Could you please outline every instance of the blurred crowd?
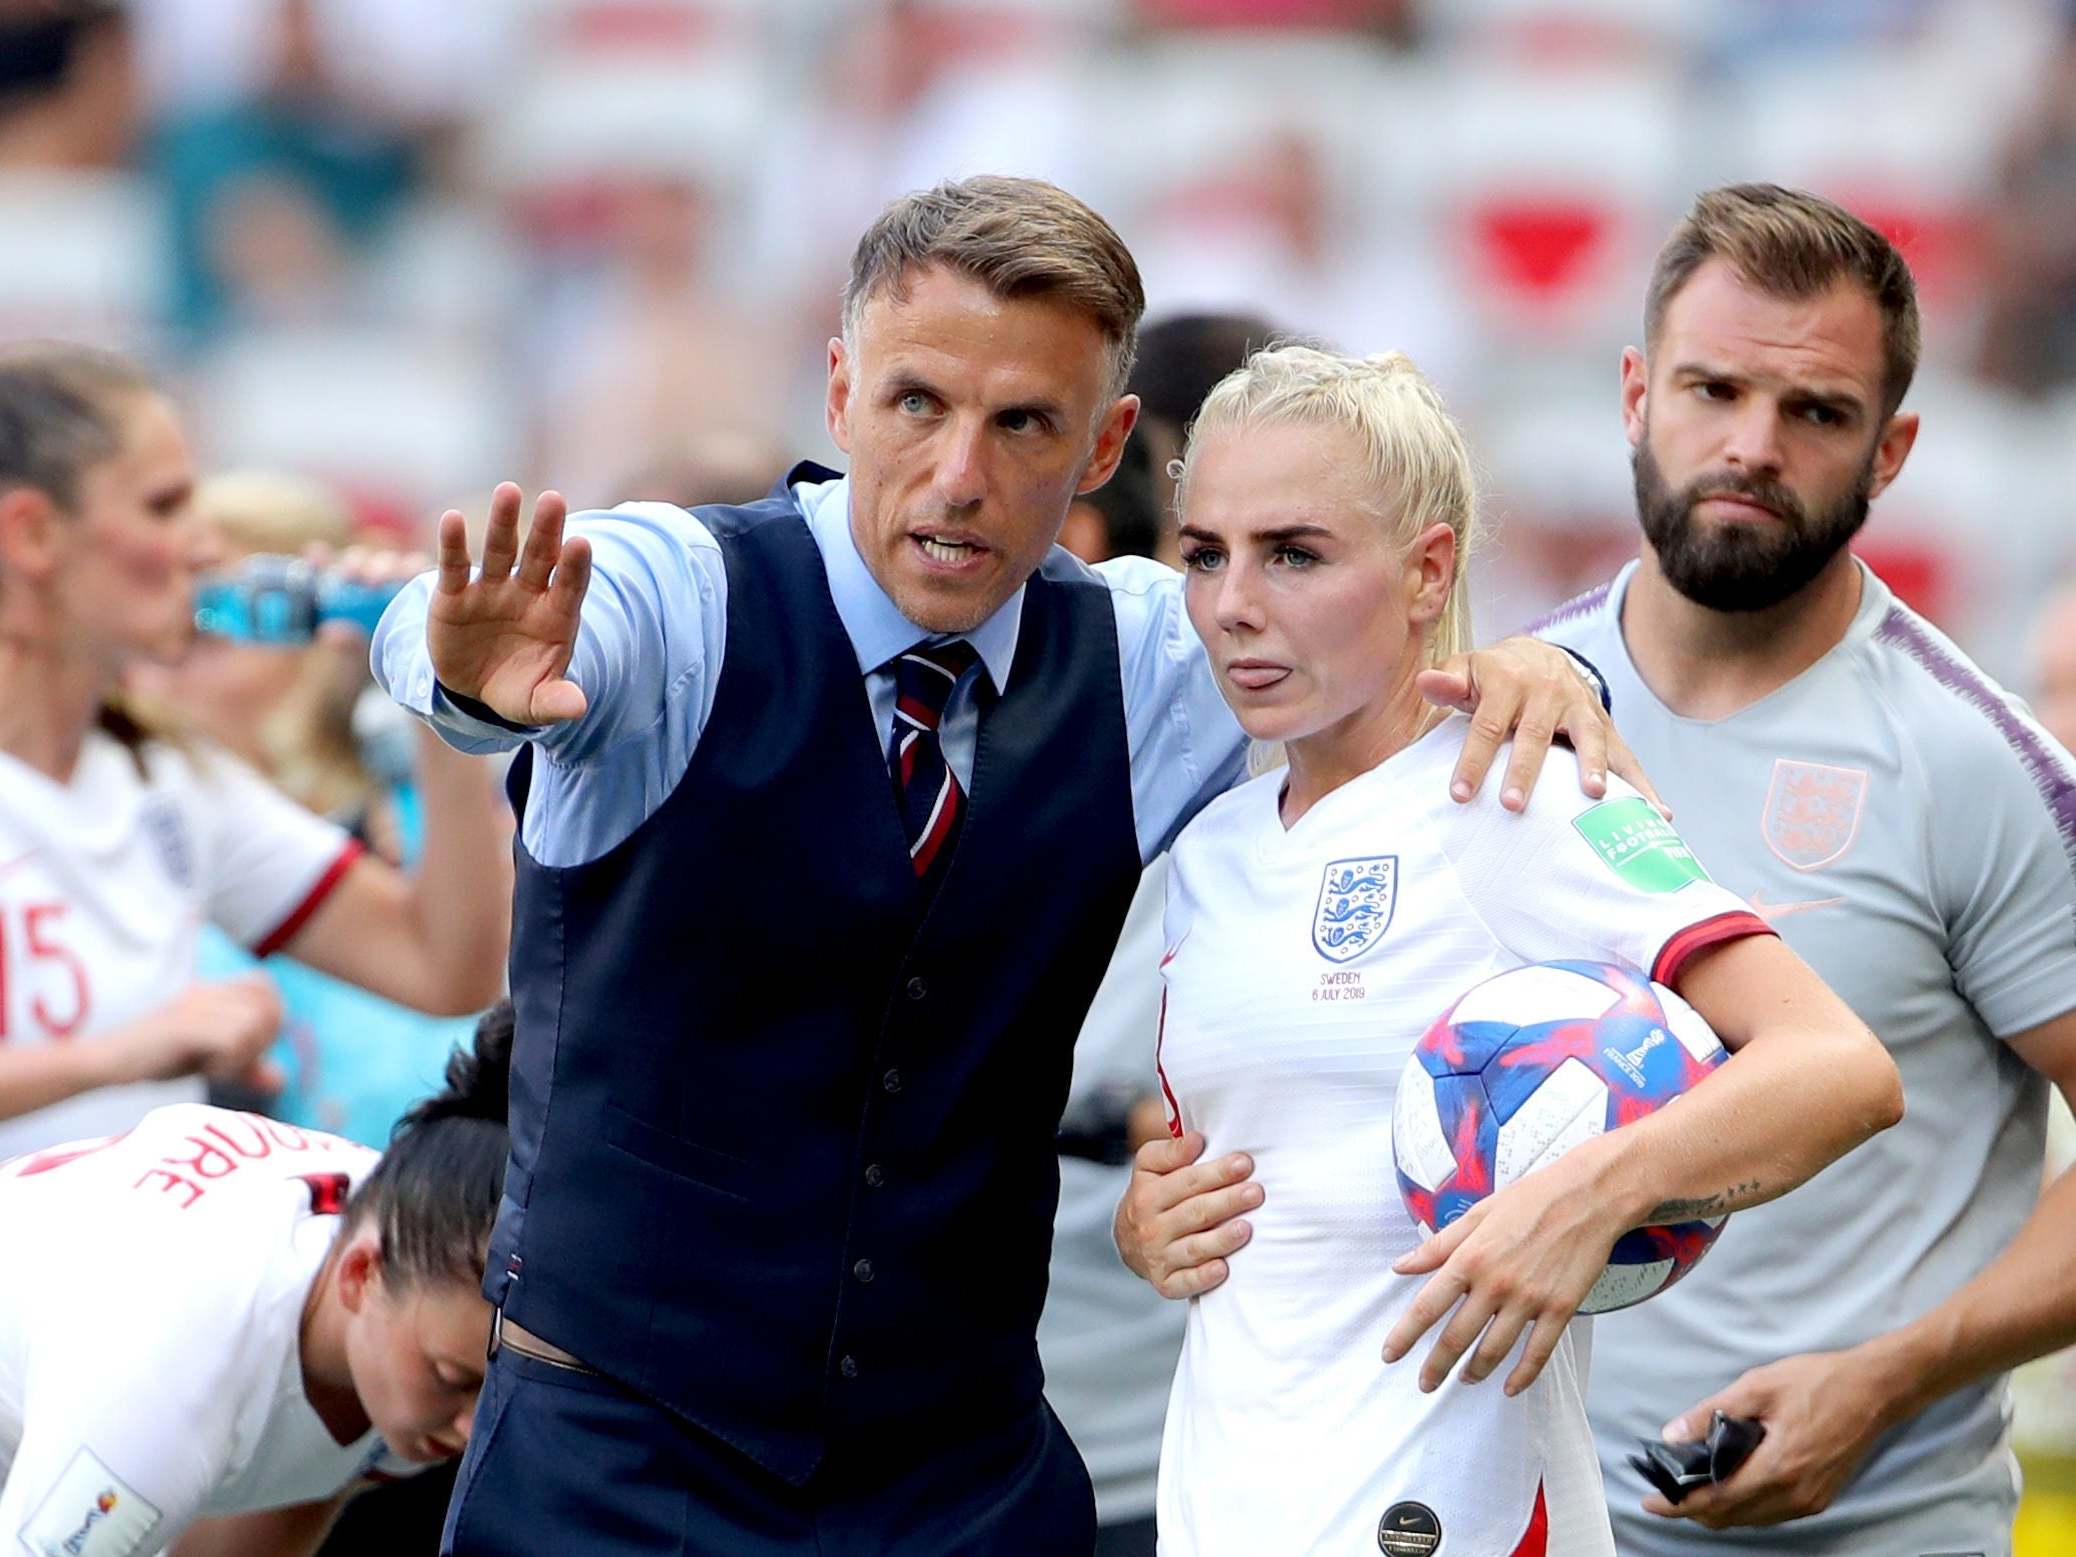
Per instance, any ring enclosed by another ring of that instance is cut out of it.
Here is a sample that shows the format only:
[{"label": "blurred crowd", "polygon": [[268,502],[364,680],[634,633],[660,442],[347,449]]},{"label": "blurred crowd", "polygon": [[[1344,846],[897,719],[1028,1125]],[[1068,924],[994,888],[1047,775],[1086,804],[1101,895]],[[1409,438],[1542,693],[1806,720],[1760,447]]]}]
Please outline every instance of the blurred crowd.
[{"label": "blurred crowd", "polygon": [[2025,683],[2026,626],[2070,544],[2067,452],[2076,420],[2076,7],[2047,0],[1063,0],[263,0],[0,0],[0,336],[60,335],[138,350],[175,371],[207,465],[262,463],[334,482],[358,517],[418,537],[430,514],[505,477],[558,484],[579,508],[632,496],[696,498],[760,490],[787,457],[824,452],[818,370],[849,242],[887,197],[945,176],[990,169],[1053,177],[1111,216],[1144,267],[1153,314],[1237,308],[1352,350],[1406,349],[1464,413],[1488,468],[1496,530],[1479,591],[1483,631],[1510,627],[1603,574],[1629,544],[1628,477],[1613,430],[1613,370],[1654,240],[1697,187],[1749,175],[1840,197],[1902,240],[1928,306],[1927,362],[1916,397],[1938,426],[1865,544],[1882,571],[1995,673]]},{"label": "blurred crowd", "polygon": [[[1463,418],[1486,469],[1491,537],[1473,588],[1482,638],[1531,620],[1634,554],[1635,510],[1616,410],[1616,369],[1655,242],[1699,187],[1749,176],[1831,194],[1897,238],[1920,280],[1926,353],[1912,404],[1934,413],[1905,480],[1879,504],[1860,548],[1892,584],[2076,745],[2076,3],[2065,0],[918,0],[0,0],[0,338],[61,337],[144,355],[190,417],[207,511],[233,555],[366,541],[423,547],[440,508],[481,509],[495,480],[558,486],[578,509],[640,498],[692,503],[750,498],[798,457],[836,459],[822,426],[822,371],[850,242],[891,195],[954,175],[990,170],[1051,177],[1110,217],[1142,264],[1151,308],[1138,379],[1148,412],[1121,476],[1070,515],[1065,540],[1084,556],[1172,553],[1165,467],[1202,392],[1251,347],[1285,332],[1414,356]],[[406,868],[422,845],[411,735],[351,654],[215,647],[127,689],[140,707],[162,706]],[[292,991],[273,1107],[375,1143],[462,1030],[399,1014],[393,1041],[324,1048],[318,1025],[369,1033],[398,1009],[320,982]],[[2076,1457],[2065,1366],[2034,1373],[2045,1440]],[[1091,1182],[1089,1238],[1101,1241],[1115,1185]],[[215,976],[241,967],[229,943],[206,952]]]}]

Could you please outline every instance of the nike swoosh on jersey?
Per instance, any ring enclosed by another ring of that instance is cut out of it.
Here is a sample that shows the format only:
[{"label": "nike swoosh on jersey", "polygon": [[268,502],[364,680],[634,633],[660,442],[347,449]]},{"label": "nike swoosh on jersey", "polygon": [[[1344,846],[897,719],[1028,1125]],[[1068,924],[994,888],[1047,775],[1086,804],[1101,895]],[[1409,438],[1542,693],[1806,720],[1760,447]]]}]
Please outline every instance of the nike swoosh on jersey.
[{"label": "nike swoosh on jersey", "polygon": [[1796,914],[1845,904],[1847,900],[1842,896],[1813,900],[1806,900],[1784,903],[1769,903],[1765,901],[1762,892],[1754,891],[1747,900],[1753,911],[1770,924],[1782,918]]}]

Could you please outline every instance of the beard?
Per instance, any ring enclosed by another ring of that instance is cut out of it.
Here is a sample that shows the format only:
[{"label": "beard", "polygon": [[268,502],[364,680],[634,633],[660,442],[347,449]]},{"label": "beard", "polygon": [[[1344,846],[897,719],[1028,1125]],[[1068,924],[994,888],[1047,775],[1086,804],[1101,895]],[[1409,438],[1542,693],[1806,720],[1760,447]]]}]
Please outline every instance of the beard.
[{"label": "beard", "polygon": [[[1863,527],[1868,512],[1875,454],[1871,449],[1850,491],[1813,517],[1792,491],[1777,481],[1725,471],[1700,476],[1674,492],[1655,461],[1647,429],[1632,458],[1636,499],[1642,530],[1656,553],[1664,576],[1681,595],[1708,609],[1734,613],[1763,611],[1779,604],[1807,587]],[[1705,528],[1696,521],[1694,509],[1706,497],[1732,493],[1765,505],[1779,517],[1775,524],[1734,524]]]}]

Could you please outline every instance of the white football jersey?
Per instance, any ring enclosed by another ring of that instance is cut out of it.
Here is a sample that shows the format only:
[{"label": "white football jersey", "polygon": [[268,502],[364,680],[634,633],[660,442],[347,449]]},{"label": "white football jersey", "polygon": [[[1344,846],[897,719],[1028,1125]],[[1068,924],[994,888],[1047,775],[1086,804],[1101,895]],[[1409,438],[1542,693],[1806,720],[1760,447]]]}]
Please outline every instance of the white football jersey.
[{"label": "white football jersey", "polygon": [[[102,731],[90,732],[70,781],[64,784],[0,752],[0,1047],[86,1041],[168,1002],[195,980],[199,927],[210,920],[247,947],[270,952],[294,933],[350,865],[359,848],[340,828],[295,804],[226,753],[151,741],[143,749],[144,772],[129,750]],[[194,1077],[97,1090],[0,1123],[0,1158],[60,1142],[121,1131],[158,1105],[201,1099],[202,1082]]]},{"label": "white football jersey", "polygon": [[346,1445],[335,1442],[304,1395],[299,1333],[306,1297],[337,1231],[346,1200],[379,1159],[368,1147],[253,1115],[193,1104],[158,1108],[123,1136],[47,1148],[0,1165],[0,1410],[0,1549],[72,1557],[128,1557],[160,1551],[193,1519],[326,1499],[369,1473],[406,1474],[420,1468],[395,1458],[373,1431]]},{"label": "white football jersey", "polygon": [[1467,722],[1459,717],[1321,800],[1288,829],[1278,813],[1284,773],[1269,773],[1212,803],[1176,842],[1168,908],[1160,1069],[1175,1128],[1202,1130],[1209,1154],[1249,1152],[1266,1195],[1224,1284],[1193,1301],[1166,1422],[1159,1488],[1161,1551],[1197,1557],[1373,1552],[1498,1557],[1613,1553],[1583,1396],[1592,1322],[1576,1321],[1533,1387],[1510,1400],[1495,1377],[1421,1394],[1417,1375],[1434,1331],[1395,1366],[1380,1361],[1385,1335],[1427,1277],[1395,1277],[1390,1264],[1422,1241],[1395,1184],[1391,1131],[1397,1080],[1420,1034],[1471,985],[1521,963],[1562,958],[1625,961],[1670,984],[1694,950],[1766,928],[1734,897],[1711,882],[1669,824],[1618,779],[1600,802],[1581,795],[1576,758],[1555,750],[1524,814],[1507,813],[1490,797],[1459,806],[1446,793]]}]

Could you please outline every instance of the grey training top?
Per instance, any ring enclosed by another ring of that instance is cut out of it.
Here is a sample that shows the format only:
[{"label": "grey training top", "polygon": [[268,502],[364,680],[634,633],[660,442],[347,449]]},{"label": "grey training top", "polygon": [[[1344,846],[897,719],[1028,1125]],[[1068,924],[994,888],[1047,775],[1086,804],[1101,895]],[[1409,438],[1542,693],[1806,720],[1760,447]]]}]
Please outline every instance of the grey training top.
[{"label": "grey training top", "polygon": [[2001,1041],[2076,1008],[2076,764],[2017,704],[1863,566],[1862,604],[1841,643],[1795,680],[1726,719],[1684,719],[1664,707],[1635,672],[1620,629],[1620,608],[1635,566],[1558,612],[1537,631],[1588,656],[1608,677],[1621,730],[1674,810],[1680,830],[1714,878],[1747,899],[1884,1040],[1903,1075],[1907,1118],[1779,1201],[1734,1215],[1715,1249],[1680,1286],[1634,1309],[1599,1318],[1589,1400],[1621,1552],[1681,1557],[1708,1551],[1894,1554],[2008,1552],[2018,1488],[2002,1377],[1959,1391],[1886,1436],[1826,1513],[1773,1529],[1723,1534],[1641,1513],[1645,1486],[1625,1461],[1635,1442],[1754,1366],[1789,1355],[1847,1347],[1915,1319],[1947,1298],[1997,1256],[2035,1205],[2042,1177],[2046,1084]]}]

